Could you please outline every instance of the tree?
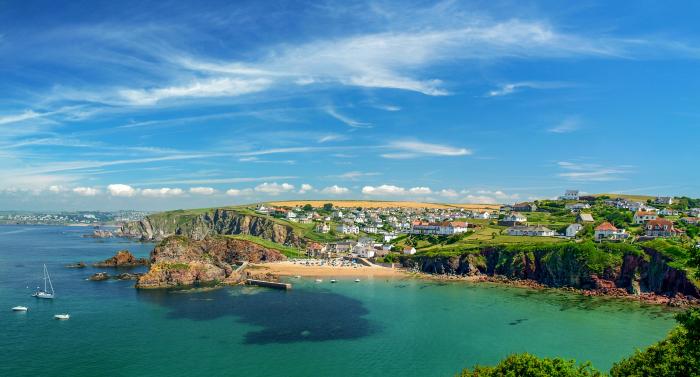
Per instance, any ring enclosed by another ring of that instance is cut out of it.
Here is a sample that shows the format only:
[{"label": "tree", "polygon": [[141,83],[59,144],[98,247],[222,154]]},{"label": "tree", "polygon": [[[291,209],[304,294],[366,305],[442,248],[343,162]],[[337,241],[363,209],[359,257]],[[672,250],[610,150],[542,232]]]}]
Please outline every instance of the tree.
[{"label": "tree", "polygon": [[307,212],[309,212],[313,210],[313,206],[311,204],[307,204],[303,206],[303,210]]},{"label": "tree", "polygon": [[323,210],[329,212],[333,210],[333,204],[331,203],[326,203],[324,204],[323,205]]},{"label": "tree", "polygon": [[560,358],[539,358],[533,355],[526,353],[521,354],[515,354],[508,357],[495,366],[487,367],[477,366],[472,370],[466,369],[461,372],[460,377],[538,377],[599,377],[603,375],[591,367],[589,362],[578,366],[574,360],[567,360]]}]

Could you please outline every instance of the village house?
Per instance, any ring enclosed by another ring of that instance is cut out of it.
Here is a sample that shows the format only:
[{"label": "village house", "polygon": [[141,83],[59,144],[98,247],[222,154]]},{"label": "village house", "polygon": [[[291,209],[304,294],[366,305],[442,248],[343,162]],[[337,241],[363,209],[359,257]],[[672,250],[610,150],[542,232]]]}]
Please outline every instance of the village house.
[{"label": "village house", "polygon": [[565,233],[566,237],[572,238],[576,236],[583,228],[583,225],[582,225],[578,223],[574,223],[572,224],[571,224],[566,228]]},{"label": "village house", "polygon": [[606,221],[602,223],[594,229],[594,240],[601,241],[605,239],[612,240],[620,240],[625,239],[629,236],[624,229],[619,229],[609,222]]},{"label": "village house", "polygon": [[536,212],[537,210],[537,205],[533,203],[530,203],[525,202],[521,203],[517,203],[512,206],[512,210],[516,212]]},{"label": "village house", "polygon": [[315,231],[321,233],[326,233],[330,232],[331,227],[330,226],[328,223],[320,223],[315,227]]},{"label": "village house", "polygon": [[319,258],[328,258],[330,257],[330,253],[327,246],[323,244],[313,242],[307,245],[307,255],[312,257]]},{"label": "village house", "polygon": [[468,228],[468,223],[464,222],[435,222],[413,221],[411,228],[410,233],[420,235],[440,235],[445,236],[467,232]]},{"label": "village house", "polygon": [[555,235],[554,231],[546,227],[537,225],[539,226],[514,226],[506,230],[507,234],[511,236],[531,236],[550,237]]},{"label": "village house", "polygon": [[688,212],[689,215],[693,217],[700,217],[700,208],[691,208]]},{"label": "village house", "polygon": [[256,212],[260,213],[261,214],[269,214],[271,211],[271,209],[267,207],[263,204],[261,204],[256,208]]},{"label": "village house", "polygon": [[583,223],[594,222],[594,218],[593,218],[592,214],[588,213],[579,213],[576,218],[576,221],[579,223]]},{"label": "village house", "polygon": [[373,258],[375,255],[375,251],[371,246],[363,244],[358,244],[354,246],[352,250],[352,254],[356,255],[361,258]]},{"label": "village house", "polygon": [[655,202],[656,204],[669,205],[673,204],[673,197],[656,197]]},{"label": "village house", "polygon": [[369,234],[375,234],[379,233],[379,229],[375,226],[366,226],[362,228],[362,231]]},{"label": "village house", "polygon": [[405,255],[413,255],[417,252],[415,248],[413,247],[407,247],[403,249],[402,253]]},{"label": "village house", "polygon": [[345,224],[341,224],[337,226],[336,230],[338,233],[345,234],[359,234],[359,227],[355,225]]},{"label": "village house", "polygon": [[566,190],[564,195],[561,196],[560,199],[565,200],[579,200],[579,191],[577,190]]},{"label": "village house", "polygon": [[682,231],[674,228],[673,222],[666,219],[661,218],[648,221],[645,226],[645,235],[649,237],[669,237],[676,236],[682,233]]},{"label": "village house", "polygon": [[591,208],[590,204],[586,203],[569,203],[565,205],[565,209],[567,209],[573,212],[581,211],[581,210],[585,209],[589,209]]},{"label": "village house", "polygon": [[498,225],[503,226],[510,226],[519,225],[523,224],[527,222],[527,218],[526,216],[522,214],[517,212],[512,213],[504,216],[498,223]]},{"label": "village house", "polygon": [[342,242],[330,243],[328,246],[328,250],[332,252],[340,254],[344,254],[349,253],[356,244],[356,242],[354,241],[340,241]]},{"label": "village house", "polygon": [[660,215],[667,216],[675,216],[679,215],[679,211],[672,209],[668,208],[664,208],[658,211],[659,216]]},{"label": "village house", "polygon": [[656,220],[658,216],[655,212],[643,211],[637,211],[634,215],[633,219],[633,223],[636,224],[642,224],[648,221],[652,220]]},{"label": "village house", "polygon": [[491,214],[490,213],[486,211],[481,211],[483,212],[479,212],[473,213],[472,217],[476,219],[483,219],[487,220],[491,218]]},{"label": "village house", "polygon": [[700,217],[684,217],[679,220],[682,222],[692,225],[696,225],[700,224]]}]

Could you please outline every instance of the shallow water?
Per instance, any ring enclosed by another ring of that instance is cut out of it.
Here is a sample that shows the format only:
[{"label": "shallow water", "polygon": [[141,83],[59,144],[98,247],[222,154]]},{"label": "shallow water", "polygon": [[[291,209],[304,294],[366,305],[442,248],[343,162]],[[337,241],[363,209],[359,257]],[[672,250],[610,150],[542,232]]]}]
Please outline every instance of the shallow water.
[{"label": "shallow water", "polygon": [[[105,259],[121,248],[127,248],[138,257],[147,256],[153,245],[115,239],[99,240],[80,237],[91,229],[70,227],[0,226],[0,376],[235,376],[451,376],[465,366],[494,363],[510,353],[527,351],[542,356],[559,356],[591,361],[600,369],[606,369],[617,360],[664,337],[674,323],[671,314],[658,307],[572,295],[557,291],[546,292],[484,284],[377,279],[358,282],[340,277],[337,284],[315,283],[313,279],[290,279],[295,288],[288,292],[250,287],[187,291],[136,291],[130,281],[93,282],[84,280],[92,273],[108,269],[67,269],[63,265],[80,261],[92,262]],[[56,291],[57,299],[39,301],[28,295],[42,279],[42,263],[47,263]],[[69,321],[52,320],[53,313],[71,313]],[[13,313],[9,309],[17,305],[29,306],[29,313]]]}]

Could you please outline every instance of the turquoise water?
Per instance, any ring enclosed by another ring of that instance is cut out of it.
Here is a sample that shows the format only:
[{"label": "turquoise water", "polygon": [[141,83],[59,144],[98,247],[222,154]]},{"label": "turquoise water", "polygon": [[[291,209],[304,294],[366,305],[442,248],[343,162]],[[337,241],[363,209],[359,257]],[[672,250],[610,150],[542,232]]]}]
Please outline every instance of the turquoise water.
[{"label": "turquoise water", "polygon": [[[136,291],[132,282],[93,282],[84,280],[99,269],[64,269],[66,263],[103,260],[124,247],[138,256],[147,256],[153,245],[114,239],[100,240],[81,238],[90,229],[65,227],[0,226],[0,376],[426,376],[452,376],[463,367],[496,362],[510,353],[527,351],[542,356],[561,356],[592,361],[599,369],[606,369],[619,358],[661,339],[674,324],[670,314],[658,308],[565,294],[560,292],[542,292],[483,284],[425,282],[420,280],[339,280],[338,284],[316,283],[311,279],[294,280],[294,290],[287,292],[249,287],[238,287],[192,292]],[[52,301],[38,301],[28,295],[42,279],[42,262],[48,265],[58,297]],[[53,321],[53,313],[70,312],[70,321]],[[29,313],[13,313],[9,309],[17,304],[30,307]]]}]

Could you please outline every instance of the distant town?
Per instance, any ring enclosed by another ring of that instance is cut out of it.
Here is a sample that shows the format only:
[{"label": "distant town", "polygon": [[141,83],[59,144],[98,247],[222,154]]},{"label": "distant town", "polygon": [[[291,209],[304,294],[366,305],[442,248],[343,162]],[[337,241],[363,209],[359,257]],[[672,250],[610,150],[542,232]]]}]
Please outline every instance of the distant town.
[{"label": "distant town", "polygon": [[114,225],[124,222],[141,220],[151,212],[142,211],[70,211],[48,212],[8,211],[0,211],[0,224],[16,224],[39,225]]}]

